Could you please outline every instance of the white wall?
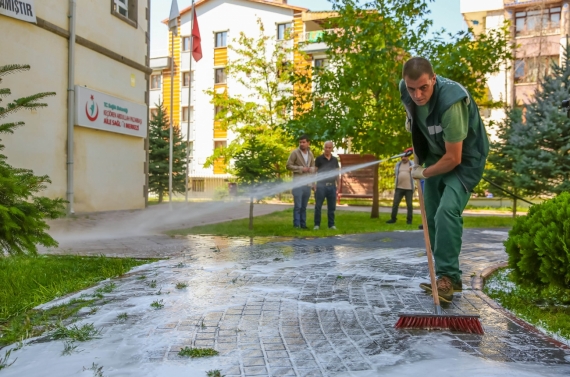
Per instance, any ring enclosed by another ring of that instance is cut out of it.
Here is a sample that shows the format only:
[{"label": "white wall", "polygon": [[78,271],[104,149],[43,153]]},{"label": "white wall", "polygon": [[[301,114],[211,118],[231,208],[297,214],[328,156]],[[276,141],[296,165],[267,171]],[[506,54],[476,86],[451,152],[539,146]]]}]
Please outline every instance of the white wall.
[{"label": "white wall", "polygon": [[[51,197],[66,197],[67,185],[67,74],[68,40],[34,25],[0,15],[0,27],[3,37],[0,64],[18,63],[31,65],[31,71],[8,76],[0,86],[12,88],[12,99],[40,92],[55,91],[57,95],[44,101],[49,107],[32,112],[23,111],[8,117],[6,121],[22,120],[27,124],[12,135],[2,136],[8,161],[14,166],[33,169],[36,174],[48,174],[53,182],[42,194]],[[143,139],[109,132],[98,131],[76,126],[74,144],[75,212],[144,208],[144,163],[146,159]],[[147,24],[145,12],[146,0],[139,0],[138,17],[139,22],[137,29],[111,14],[111,0],[83,0],[77,2],[77,35],[106,48],[138,63],[144,65],[147,49],[145,39]],[[80,45],[76,45],[76,84],[89,87],[128,101],[144,104],[147,82],[144,73]],[[64,29],[68,30],[68,0],[63,0],[35,1],[37,16]]]},{"label": "white wall", "polygon": [[[260,34],[256,18],[261,17],[267,35],[276,35],[276,23],[293,22],[293,11],[289,9],[239,0],[214,0],[197,7],[197,13],[202,42],[203,58],[198,62],[193,62],[193,69],[195,73],[192,105],[195,110],[193,130],[195,134],[194,145],[194,162],[193,167],[195,176],[213,176],[212,169],[204,169],[202,165],[213,152],[213,123],[214,111],[213,106],[210,102],[211,98],[203,92],[208,89],[213,89],[214,83],[214,32],[228,30],[228,45],[243,31],[248,37],[256,37]],[[190,11],[182,16],[181,36],[190,36]],[[228,82],[228,90],[232,95],[245,94],[244,89],[229,77]],[[187,71],[189,53],[182,53],[181,71]],[[181,106],[187,106],[187,90],[182,89]],[[164,48],[167,48],[168,40],[163,40]],[[229,50],[229,59],[235,58]],[[231,140],[231,135],[228,133],[228,144]]]}]

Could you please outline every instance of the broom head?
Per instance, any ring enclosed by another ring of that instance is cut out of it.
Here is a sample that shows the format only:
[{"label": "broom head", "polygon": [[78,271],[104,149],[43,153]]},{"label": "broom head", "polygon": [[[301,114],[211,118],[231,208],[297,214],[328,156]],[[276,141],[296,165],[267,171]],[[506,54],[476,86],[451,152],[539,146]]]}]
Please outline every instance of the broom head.
[{"label": "broom head", "polygon": [[398,322],[396,323],[395,328],[406,329],[444,330],[449,330],[477,334],[484,334],[483,328],[479,320],[480,316],[476,315],[442,314],[412,313],[400,313]]}]

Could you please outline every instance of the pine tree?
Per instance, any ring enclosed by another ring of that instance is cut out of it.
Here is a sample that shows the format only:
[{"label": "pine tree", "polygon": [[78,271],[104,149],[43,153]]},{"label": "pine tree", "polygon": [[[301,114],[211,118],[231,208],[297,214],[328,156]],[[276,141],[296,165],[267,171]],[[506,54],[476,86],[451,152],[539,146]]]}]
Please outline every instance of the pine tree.
[{"label": "pine tree", "polygon": [[552,75],[545,76],[534,93],[535,101],[525,106],[524,119],[514,123],[512,132],[509,141],[515,150],[514,170],[517,174],[515,181],[518,186],[526,191],[531,195],[556,194],[570,190],[570,121],[565,112],[559,109],[561,102],[570,97],[570,66],[568,62],[569,54],[567,49],[564,54],[562,66],[552,62]]},{"label": "pine tree", "polygon": [[[0,255],[7,254],[13,255],[20,254],[37,254],[37,244],[49,247],[57,246],[57,242],[45,232],[49,228],[44,219],[54,219],[64,215],[64,200],[60,198],[54,199],[35,195],[46,188],[46,184],[51,183],[49,176],[35,176],[32,170],[13,167],[7,163],[7,157],[0,153]],[[5,107],[0,106],[0,119],[23,109],[36,109],[47,106],[47,104],[36,102],[44,98],[55,95],[53,92],[44,92],[14,100]],[[30,65],[7,65],[0,67],[0,84],[2,81],[1,77],[13,73],[30,70]],[[24,122],[18,121],[9,123],[0,123],[0,134],[12,134],[15,128],[23,126]],[[10,88],[0,88],[0,99],[11,94]],[[0,144],[0,151],[4,149],[4,145]]]},{"label": "pine tree", "polygon": [[[157,112],[152,118],[150,122],[149,139],[149,190],[157,194],[159,198],[158,202],[162,203],[165,194],[168,195],[169,181],[169,142],[170,138],[169,119],[165,111],[163,103],[162,102],[157,105]],[[184,193],[186,180],[185,176],[186,172],[186,159],[187,147],[185,142],[183,141],[180,128],[175,125],[173,129],[173,170],[172,189],[173,193]]]},{"label": "pine tree", "polygon": [[[518,155],[517,148],[512,144],[511,139],[514,130],[513,125],[522,122],[522,114],[521,109],[517,108],[511,109],[505,107],[505,118],[500,122],[495,124],[495,139],[490,142],[490,153],[488,158],[488,162],[491,167],[485,171],[485,178],[519,196],[528,194],[525,190],[516,183],[520,178],[518,173],[514,169],[515,164],[518,160]],[[488,187],[493,194],[504,195],[503,191],[490,184]],[[517,198],[513,197],[513,216],[516,216]]]}]

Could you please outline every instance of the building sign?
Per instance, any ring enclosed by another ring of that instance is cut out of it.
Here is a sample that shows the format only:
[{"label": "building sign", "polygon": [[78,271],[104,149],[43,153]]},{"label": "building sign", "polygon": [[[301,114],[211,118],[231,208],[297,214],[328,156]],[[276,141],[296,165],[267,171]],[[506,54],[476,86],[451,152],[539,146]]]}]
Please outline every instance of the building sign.
[{"label": "building sign", "polygon": [[36,16],[34,4],[34,0],[0,0],[0,14],[10,17],[18,19],[29,22],[36,23]]},{"label": "building sign", "polygon": [[145,138],[147,135],[147,123],[148,111],[147,106],[127,101],[81,86],[75,86],[75,124],[80,126]]}]

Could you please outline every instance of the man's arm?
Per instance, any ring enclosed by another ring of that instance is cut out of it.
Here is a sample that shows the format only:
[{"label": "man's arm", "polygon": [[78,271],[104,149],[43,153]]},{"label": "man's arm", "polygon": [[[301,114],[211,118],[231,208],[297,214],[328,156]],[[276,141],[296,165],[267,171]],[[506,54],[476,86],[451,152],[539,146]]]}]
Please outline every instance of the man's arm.
[{"label": "man's arm", "polygon": [[292,152],[289,157],[286,166],[287,170],[300,174],[304,172],[305,167],[301,165],[296,165],[295,163],[296,157],[296,153]]},{"label": "man's arm", "polygon": [[435,176],[446,173],[453,170],[457,166],[461,163],[463,141],[458,142],[454,143],[445,142],[446,152],[442,158],[435,164],[430,166],[423,171],[423,175],[427,178]]}]

